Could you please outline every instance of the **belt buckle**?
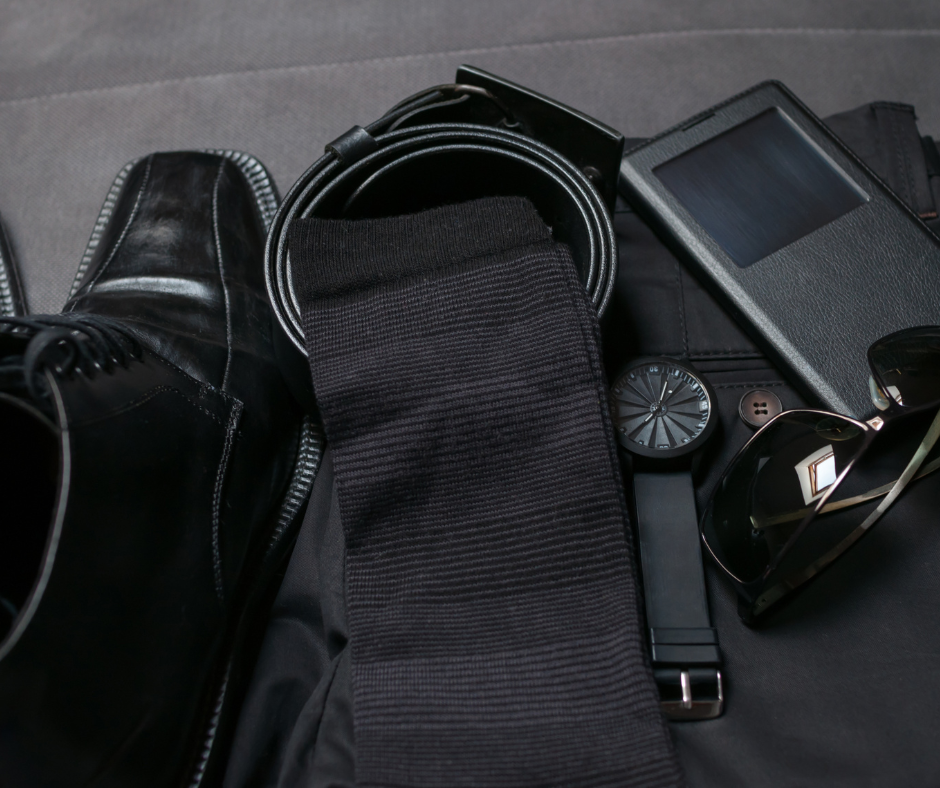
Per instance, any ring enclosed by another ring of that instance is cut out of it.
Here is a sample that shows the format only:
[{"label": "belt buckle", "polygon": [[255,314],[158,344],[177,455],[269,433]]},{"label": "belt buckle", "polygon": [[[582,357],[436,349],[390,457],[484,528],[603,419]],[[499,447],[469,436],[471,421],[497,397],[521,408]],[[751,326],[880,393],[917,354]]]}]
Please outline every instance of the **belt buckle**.
[{"label": "belt buckle", "polygon": [[712,719],[720,716],[723,710],[724,696],[721,671],[714,668],[671,668],[654,670],[661,697],[661,707],[666,717],[672,720],[697,720]]},{"label": "belt buckle", "polygon": [[456,74],[456,84],[463,86],[470,85],[483,89],[499,100],[522,125],[517,130],[549,146],[573,162],[588,178],[599,192],[611,213],[615,208],[620,167],[625,143],[624,135],[600,121],[544,95],[473,66],[461,65]]}]

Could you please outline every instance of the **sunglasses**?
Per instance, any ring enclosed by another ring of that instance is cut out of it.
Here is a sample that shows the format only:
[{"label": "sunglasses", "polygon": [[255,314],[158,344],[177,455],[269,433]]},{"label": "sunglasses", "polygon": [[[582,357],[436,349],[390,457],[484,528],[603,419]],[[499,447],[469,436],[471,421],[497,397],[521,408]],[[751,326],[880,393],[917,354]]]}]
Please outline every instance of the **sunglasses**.
[{"label": "sunglasses", "polygon": [[[881,453],[867,451],[887,423],[940,405],[940,326],[906,329],[879,339],[868,350],[872,399],[882,414],[866,422],[819,410],[787,410],[766,423],[738,453],[721,477],[700,521],[702,541],[716,563],[732,580],[738,592],[740,617],[749,624],[774,604],[828,566],[868,531],[911,482],[940,468],[940,458],[924,463],[940,436],[940,409],[901,475],[887,483],[873,485],[891,465]],[[881,498],[876,508],[859,524],[854,506]],[[902,432],[894,431],[894,443]]]}]

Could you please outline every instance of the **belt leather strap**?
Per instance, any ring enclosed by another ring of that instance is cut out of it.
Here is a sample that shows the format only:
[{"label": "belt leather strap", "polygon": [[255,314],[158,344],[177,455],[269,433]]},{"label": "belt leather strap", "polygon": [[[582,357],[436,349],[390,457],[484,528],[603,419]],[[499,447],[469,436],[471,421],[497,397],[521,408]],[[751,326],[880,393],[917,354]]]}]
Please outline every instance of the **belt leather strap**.
[{"label": "belt leather strap", "polygon": [[326,146],[326,152],[295,182],[274,219],[267,243],[265,266],[268,291],[276,314],[292,346],[281,347],[282,363],[296,396],[313,406],[306,366],[301,307],[293,287],[293,265],[287,244],[291,225],[298,220],[311,217],[356,219],[395,216],[494,195],[522,195],[531,199],[556,240],[569,245],[579,277],[598,315],[602,315],[611,297],[616,277],[617,248],[611,218],[624,139],[617,131],[551,99],[480,70],[465,65],[458,70],[456,84],[440,86],[415,94],[366,127],[357,126]]},{"label": "belt leather strap", "polygon": [[336,485],[346,540],[346,593],[352,665],[357,784],[364,786],[679,786],[682,779],[645,652],[634,563],[600,357],[594,311],[566,247],[555,242],[531,205],[521,198],[503,196],[390,219],[296,221],[290,235],[294,288],[303,319],[313,385],[333,455]]}]

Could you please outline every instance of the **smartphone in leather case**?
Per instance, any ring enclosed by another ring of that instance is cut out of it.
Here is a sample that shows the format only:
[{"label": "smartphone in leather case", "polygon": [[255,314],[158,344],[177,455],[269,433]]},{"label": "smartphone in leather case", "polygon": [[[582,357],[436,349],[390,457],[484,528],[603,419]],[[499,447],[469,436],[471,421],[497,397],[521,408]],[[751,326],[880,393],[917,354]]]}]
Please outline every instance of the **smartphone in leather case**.
[{"label": "smartphone in leather case", "polygon": [[764,82],[626,152],[620,170],[620,192],[663,239],[690,266],[808,399],[834,411],[865,419],[874,412],[868,389],[867,347],[882,336],[907,327],[940,324],[940,241],[894,193],[780,82]]}]

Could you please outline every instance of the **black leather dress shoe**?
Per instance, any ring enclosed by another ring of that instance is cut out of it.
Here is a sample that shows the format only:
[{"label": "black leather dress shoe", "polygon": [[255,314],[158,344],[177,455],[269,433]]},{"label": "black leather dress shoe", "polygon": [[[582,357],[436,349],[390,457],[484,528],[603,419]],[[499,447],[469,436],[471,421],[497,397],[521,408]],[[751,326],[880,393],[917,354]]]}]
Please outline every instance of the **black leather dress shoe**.
[{"label": "black leather dress shoe", "polygon": [[282,562],[319,461],[321,438],[295,405],[278,371],[272,343],[273,325],[262,273],[263,241],[277,198],[263,166],[246,155],[219,152],[156,154],[124,168],[106,202],[65,311],[57,316],[0,317],[0,498],[4,511],[0,526],[0,650],[0,783],[3,787],[200,785],[207,778],[240,676],[252,612],[261,607],[264,587]]}]

